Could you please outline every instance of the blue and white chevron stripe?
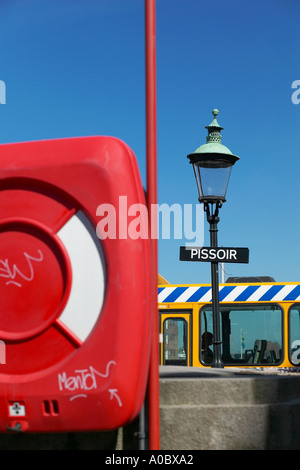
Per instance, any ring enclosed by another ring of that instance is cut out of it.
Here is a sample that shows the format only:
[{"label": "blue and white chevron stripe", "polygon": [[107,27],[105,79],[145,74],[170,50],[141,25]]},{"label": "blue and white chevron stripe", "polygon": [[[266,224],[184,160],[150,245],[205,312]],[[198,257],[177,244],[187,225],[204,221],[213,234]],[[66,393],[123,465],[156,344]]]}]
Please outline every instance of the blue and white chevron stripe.
[{"label": "blue and white chevron stripe", "polygon": [[[256,285],[219,285],[219,302],[241,302],[286,301],[295,301],[300,300],[300,284],[270,284]],[[211,285],[194,285],[192,286],[171,286],[158,288],[158,303],[201,302],[211,302],[212,298]]]}]

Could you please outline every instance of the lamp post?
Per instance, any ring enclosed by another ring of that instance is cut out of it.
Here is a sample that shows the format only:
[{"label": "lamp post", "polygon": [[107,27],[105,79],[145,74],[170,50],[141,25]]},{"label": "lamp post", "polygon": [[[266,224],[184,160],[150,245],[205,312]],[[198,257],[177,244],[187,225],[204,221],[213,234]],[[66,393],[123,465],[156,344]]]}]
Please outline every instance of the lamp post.
[{"label": "lamp post", "polygon": [[[220,113],[217,109],[213,109],[212,113],[214,117],[212,123],[206,127],[208,134],[206,144],[201,145],[194,153],[187,155],[193,167],[199,194],[199,202],[204,204],[204,211],[206,212],[207,220],[210,225],[210,245],[214,248],[218,248],[218,243],[217,234],[218,230],[217,225],[219,221],[219,210],[225,201],[226,194],[232,167],[239,158],[231,153],[229,149],[221,144],[221,136],[220,132],[224,129],[218,124],[216,116]],[[219,286],[218,261],[211,261],[212,300],[213,324],[213,360],[212,367],[220,368],[224,367],[221,354],[220,326],[219,307]]]}]

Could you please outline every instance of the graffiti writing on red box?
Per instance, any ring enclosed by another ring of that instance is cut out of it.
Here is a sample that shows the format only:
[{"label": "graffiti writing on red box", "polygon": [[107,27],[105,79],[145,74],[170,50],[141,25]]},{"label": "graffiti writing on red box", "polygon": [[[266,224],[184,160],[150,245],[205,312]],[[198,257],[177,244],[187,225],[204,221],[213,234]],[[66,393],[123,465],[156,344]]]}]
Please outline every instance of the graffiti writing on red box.
[{"label": "graffiti writing on red box", "polygon": [[[59,391],[84,392],[98,389],[98,383],[99,377],[104,380],[110,376],[111,367],[116,365],[116,361],[109,361],[104,372],[100,372],[90,365],[87,369],[75,369],[71,376],[64,372],[58,374]],[[118,394],[118,389],[112,388],[108,389],[110,401],[111,400],[115,399],[119,407],[122,407],[122,402]],[[87,394],[83,393],[77,393],[70,398],[70,402],[78,398],[87,398]]]},{"label": "graffiti writing on red box", "polygon": [[25,259],[25,269],[21,270],[15,263],[10,263],[9,259],[0,259],[0,277],[7,279],[6,284],[7,285],[13,284],[19,287],[22,287],[24,281],[26,282],[30,282],[34,280],[35,273],[34,268],[34,263],[38,262],[42,262],[44,258],[43,254],[41,250],[37,250],[39,256],[34,256],[27,253],[28,252],[22,252]]}]

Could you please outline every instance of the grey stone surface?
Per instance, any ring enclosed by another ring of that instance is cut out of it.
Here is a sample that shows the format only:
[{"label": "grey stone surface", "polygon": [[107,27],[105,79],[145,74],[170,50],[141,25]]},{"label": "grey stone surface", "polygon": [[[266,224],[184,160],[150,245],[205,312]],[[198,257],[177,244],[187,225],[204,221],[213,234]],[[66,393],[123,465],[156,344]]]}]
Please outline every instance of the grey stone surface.
[{"label": "grey stone surface", "polygon": [[239,369],[205,370],[189,368],[184,369],[176,368],[160,368],[160,410],[161,432],[161,449],[168,450],[239,450],[300,449],[300,435],[298,431],[300,423],[300,374],[285,374],[268,371],[248,371]]}]

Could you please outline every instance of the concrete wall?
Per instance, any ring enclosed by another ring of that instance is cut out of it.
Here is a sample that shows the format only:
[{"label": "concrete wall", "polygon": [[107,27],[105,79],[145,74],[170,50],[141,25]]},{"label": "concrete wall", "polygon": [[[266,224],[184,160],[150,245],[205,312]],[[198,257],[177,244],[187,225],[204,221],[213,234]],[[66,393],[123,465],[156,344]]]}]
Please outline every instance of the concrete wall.
[{"label": "concrete wall", "polygon": [[268,372],[252,372],[235,369],[231,370],[223,370],[210,369],[206,370],[189,368],[185,370],[178,368],[167,367],[161,369],[160,390],[161,434],[161,449],[193,450],[197,449],[210,450],[237,450],[300,449],[300,374],[276,374]]}]

